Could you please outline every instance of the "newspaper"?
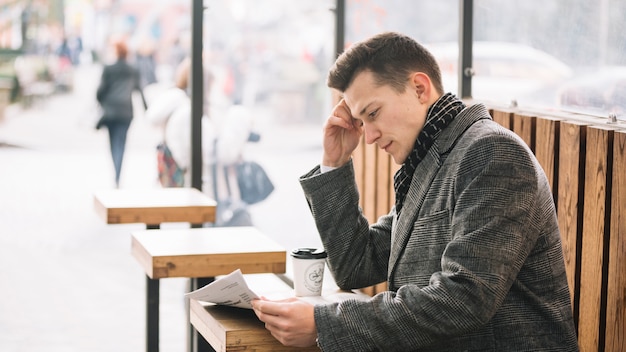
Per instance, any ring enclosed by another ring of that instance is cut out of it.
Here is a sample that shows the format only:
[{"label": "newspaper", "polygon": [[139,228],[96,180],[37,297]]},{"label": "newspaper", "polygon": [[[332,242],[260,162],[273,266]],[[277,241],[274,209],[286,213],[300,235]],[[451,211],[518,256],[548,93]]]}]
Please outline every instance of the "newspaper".
[{"label": "newspaper", "polygon": [[[239,268],[231,273],[216,280],[203,287],[188,293],[185,296],[192,299],[205,302],[248,309],[252,309],[251,301],[260,297],[249,288]],[[321,304],[338,303],[349,299],[365,301],[372,298],[363,293],[352,291],[344,291],[332,288],[326,291],[320,296],[297,297],[314,305]]]},{"label": "newspaper", "polygon": [[252,309],[251,300],[258,298],[257,294],[250,290],[239,268],[231,273],[216,280],[203,287],[188,293],[184,296],[200,301],[209,302],[214,304],[232,306],[241,308]]}]

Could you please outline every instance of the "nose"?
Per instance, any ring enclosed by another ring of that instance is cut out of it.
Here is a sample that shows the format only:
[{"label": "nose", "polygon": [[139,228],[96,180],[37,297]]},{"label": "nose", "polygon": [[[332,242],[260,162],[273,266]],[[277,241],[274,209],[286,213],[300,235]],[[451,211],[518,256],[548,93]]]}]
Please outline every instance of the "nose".
[{"label": "nose", "polygon": [[381,134],[379,130],[372,125],[367,123],[364,123],[363,127],[365,136],[365,142],[368,144],[372,144],[376,142],[380,137]]}]

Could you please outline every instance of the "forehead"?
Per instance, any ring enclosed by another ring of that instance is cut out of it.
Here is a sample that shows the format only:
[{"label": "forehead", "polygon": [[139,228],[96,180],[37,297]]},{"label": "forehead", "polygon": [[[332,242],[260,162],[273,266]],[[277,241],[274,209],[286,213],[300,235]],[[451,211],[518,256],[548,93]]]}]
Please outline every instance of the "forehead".
[{"label": "forehead", "polygon": [[367,108],[375,103],[379,103],[398,94],[388,85],[381,85],[376,82],[375,75],[370,71],[363,71],[355,75],[353,81],[343,94],[343,97],[351,112],[353,117],[357,118],[367,112]]}]

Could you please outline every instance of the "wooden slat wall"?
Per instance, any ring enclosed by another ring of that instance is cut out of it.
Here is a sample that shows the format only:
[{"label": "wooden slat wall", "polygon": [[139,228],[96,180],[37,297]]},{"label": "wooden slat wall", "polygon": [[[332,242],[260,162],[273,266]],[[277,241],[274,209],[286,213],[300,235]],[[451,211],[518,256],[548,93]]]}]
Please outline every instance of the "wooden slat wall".
[{"label": "wooden slat wall", "polygon": [[389,212],[389,199],[392,195],[388,192],[390,183],[393,186],[393,175],[391,175],[391,168],[392,160],[386,157],[386,153],[376,147],[377,157],[377,181],[376,208],[373,215],[376,219],[379,214],[385,214]]},{"label": "wooden slat wall", "polygon": [[513,113],[509,111],[501,110],[492,110],[491,113],[494,120],[495,121],[504,127],[511,130]]},{"label": "wooden slat wall", "polygon": [[[367,166],[365,162],[365,143],[362,141],[357,147],[353,153],[352,157],[355,170],[355,179],[358,189],[359,187],[361,199],[360,200],[361,204],[360,205],[363,209],[364,205],[364,195],[368,192],[370,187],[366,187],[364,177]],[[375,186],[374,184],[370,186]]]},{"label": "wooden slat wall", "polygon": [[536,120],[535,116],[529,115],[528,114],[514,113],[513,116],[513,124],[512,130],[523,139],[532,151],[535,152],[535,132]]},{"label": "wooden slat wall", "polygon": [[626,351],[626,131],[617,131],[614,136],[613,160],[610,219],[608,271],[607,304],[606,310],[607,314],[606,320],[605,351]]},{"label": "wooden slat wall", "polygon": [[543,168],[553,192],[553,196],[558,205],[557,191],[558,187],[557,170],[559,163],[559,150],[558,146],[560,142],[560,119],[540,117],[536,119],[535,142],[535,154],[539,162]]},{"label": "wooden slat wall", "polygon": [[[547,176],[553,191],[562,238],[566,267],[581,351],[598,351],[603,352],[626,351],[626,214],[626,175],[626,123],[606,124],[606,120],[590,116],[543,113],[539,114],[492,107],[490,112],[496,122],[518,134],[529,146],[536,156]],[[393,176],[398,168],[388,155],[377,150],[370,151],[362,140],[362,145],[357,149],[355,163],[358,175],[363,175],[361,181],[357,180],[362,197],[362,206],[367,217],[372,222],[389,211],[394,202]],[[383,284],[368,288],[366,292],[372,295],[387,288]]]},{"label": "wooden slat wall", "polygon": [[[375,165],[375,168],[366,168],[363,176],[365,185],[367,190],[363,196],[363,212],[370,222],[375,221],[376,219],[378,184],[377,175],[377,171],[380,167],[378,162],[376,149],[375,145],[364,145],[364,161],[366,165]],[[367,187],[367,185],[376,185],[373,187]]]},{"label": "wooden slat wall", "polygon": [[558,146],[559,158],[556,179],[558,179],[557,200],[557,212],[569,285],[575,316],[577,319],[580,275],[579,266],[580,241],[582,234],[582,209],[583,201],[582,186],[584,179],[584,153],[586,141],[586,126],[580,123],[567,121],[562,121],[560,131],[560,142]]},{"label": "wooden slat wall", "polygon": [[612,131],[594,126],[590,126],[587,130],[587,143],[585,163],[584,195],[581,263],[579,317],[586,317],[578,320],[579,341],[581,350],[586,351],[600,351],[605,339],[601,334],[605,311],[602,305],[606,277],[603,268],[607,258],[604,253],[605,239],[608,234],[608,228],[606,223],[607,207],[607,192],[611,185],[608,181],[608,157],[612,142]]}]

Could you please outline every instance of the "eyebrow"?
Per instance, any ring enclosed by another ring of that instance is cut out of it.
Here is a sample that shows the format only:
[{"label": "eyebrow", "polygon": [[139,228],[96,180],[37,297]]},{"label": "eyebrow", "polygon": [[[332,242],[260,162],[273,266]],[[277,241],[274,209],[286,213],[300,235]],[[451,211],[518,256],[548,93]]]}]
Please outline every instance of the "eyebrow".
[{"label": "eyebrow", "polygon": [[365,115],[366,114],[366,110],[373,104],[376,102],[373,101],[369,103],[359,112],[359,116]]}]

